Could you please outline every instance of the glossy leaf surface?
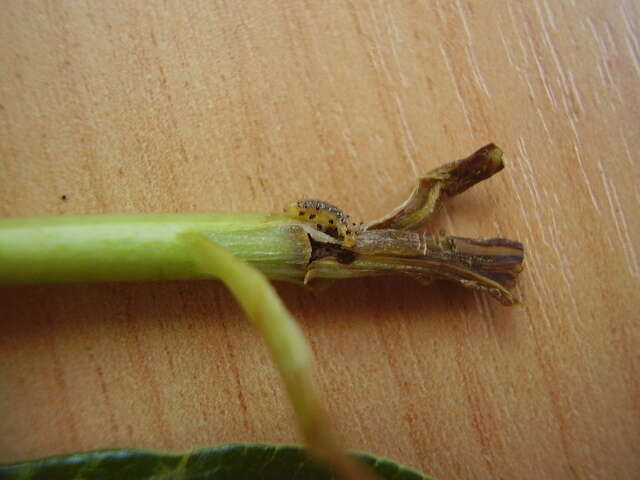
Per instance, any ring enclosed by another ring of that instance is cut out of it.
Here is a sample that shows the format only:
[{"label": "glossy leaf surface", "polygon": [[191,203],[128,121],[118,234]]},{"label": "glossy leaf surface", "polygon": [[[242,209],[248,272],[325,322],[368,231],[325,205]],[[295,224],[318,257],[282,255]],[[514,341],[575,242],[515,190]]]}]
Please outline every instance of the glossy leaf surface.
[{"label": "glossy leaf surface", "polygon": [[[0,466],[0,480],[92,480],[123,479],[152,480],[264,479],[303,479],[322,480],[334,478],[331,472],[309,459],[304,449],[296,446],[280,446],[256,444],[230,444],[222,446],[177,454],[131,449],[106,450],[51,457],[34,461]],[[412,470],[385,459],[380,459],[368,454],[357,453],[356,457],[371,465],[381,478],[393,480],[428,480],[428,478]]]}]

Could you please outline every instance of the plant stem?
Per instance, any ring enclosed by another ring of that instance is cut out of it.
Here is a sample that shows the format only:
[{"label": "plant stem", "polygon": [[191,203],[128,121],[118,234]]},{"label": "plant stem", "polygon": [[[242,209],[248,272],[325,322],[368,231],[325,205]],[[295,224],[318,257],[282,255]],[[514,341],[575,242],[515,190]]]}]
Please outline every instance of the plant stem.
[{"label": "plant stem", "polygon": [[180,234],[191,232],[201,233],[259,269],[270,278],[302,282],[310,255],[310,244],[303,229],[292,224],[291,220],[282,215],[256,214],[143,214],[139,215],[103,215],[0,219],[0,284],[66,283],[75,282],[188,279],[209,277],[196,268],[190,250],[177,238]]},{"label": "plant stem", "polygon": [[480,240],[392,229],[368,230],[359,234],[356,245],[347,248],[308,225],[278,214],[166,214],[71,216],[38,218],[0,219],[0,284],[24,284],[117,281],[146,281],[213,278],[196,267],[191,250],[178,238],[185,233],[198,233],[222,246],[272,279],[303,283],[319,279],[334,279],[388,275],[409,275],[421,280],[440,279],[455,281],[467,287],[485,290],[505,305],[511,305],[518,302],[509,291],[521,269],[523,255],[522,244],[504,239]]},{"label": "plant stem", "polygon": [[165,214],[73,216],[42,218],[0,219],[0,284],[186,279],[211,277],[196,269],[190,250],[177,239],[183,233],[199,233],[227,249],[272,279],[303,283],[314,280],[386,275],[410,275],[420,280],[443,279],[456,282],[466,287],[484,290],[506,305],[519,303],[509,290],[514,284],[524,257],[524,247],[518,242],[500,238],[483,240],[419,232],[447,198],[457,195],[504,168],[501,149],[490,143],[466,158],[439,167],[421,177],[409,198],[388,216],[363,226],[352,244],[328,235],[314,223],[282,214]]}]

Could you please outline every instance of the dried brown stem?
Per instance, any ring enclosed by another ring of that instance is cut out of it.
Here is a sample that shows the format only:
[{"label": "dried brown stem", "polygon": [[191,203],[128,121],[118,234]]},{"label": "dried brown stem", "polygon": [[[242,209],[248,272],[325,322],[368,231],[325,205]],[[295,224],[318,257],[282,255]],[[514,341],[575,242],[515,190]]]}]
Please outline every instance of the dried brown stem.
[{"label": "dried brown stem", "polygon": [[477,183],[490,177],[504,168],[501,149],[493,144],[488,144],[466,158],[446,164],[429,172],[419,179],[418,183],[411,195],[404,203],[388,215],[367,225],[366,230],[381,229],[392,229],[413,230],[422,227],[438,209],[446,198],[458,195]]},{"label": "dried brown stem", "polygon": [[499,238],[483,240],[420,232],[386,229],[363,232],[359,237],[357,245],[351,250],[354,255],[354,260],[348,264],[342,263],[338,254],[334,253],[322,258],[318,258],[309,265],[306,281],[321,278],[345,278],[373,276],[405,275],[424,281],[439,279],[454,281],[468,287],[486,291],[505,305],[512,305],[518,302],[509,289],[514,285],[517,274],[522,270],[523,246],[518,242]]},{"label": "dried brown stem", "polygon": [[521,270],[524,253],[522,244],[516,241],[498,238],[482,240],[414,231],[424,226],[446,199],[462,192],[503,169],[502,150],[490,143],[465,159],[455,161],[433,170],[420,179],[416,187],[408,199],[388,216],[368,224],[358,235],[355,246],[348,248],[343,244],[312,241],[311,261],[304,282],[318,279],[392,275],[408,275],[423,281],[443,279],[457,282],[465,286],[486,291],[507,306],[519,302],[509,290],[515,283],[516,277]]}]

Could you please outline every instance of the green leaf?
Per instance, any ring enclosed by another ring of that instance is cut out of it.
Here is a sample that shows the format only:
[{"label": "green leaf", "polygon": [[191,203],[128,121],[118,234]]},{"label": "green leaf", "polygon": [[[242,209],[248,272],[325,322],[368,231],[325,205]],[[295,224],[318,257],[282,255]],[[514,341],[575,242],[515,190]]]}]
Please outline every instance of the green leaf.
[{"label": "green leaf", "polygon": [[[125,479],[148,480],[186,480],[297,479],[321,480],[335,478],[330,471],[309,459],[304,448],[296,446],[280,446],[257,444],[229,444],[220,446],[178,454],[132,449],[104,450],[52,457],[34,461],[9,465],[0,465],[0,480],[100,480]],[[384,479],[397,480],[430,480],[426,476],[385,459],[381,459],[365,453],[353,454],[368,464]]]}]

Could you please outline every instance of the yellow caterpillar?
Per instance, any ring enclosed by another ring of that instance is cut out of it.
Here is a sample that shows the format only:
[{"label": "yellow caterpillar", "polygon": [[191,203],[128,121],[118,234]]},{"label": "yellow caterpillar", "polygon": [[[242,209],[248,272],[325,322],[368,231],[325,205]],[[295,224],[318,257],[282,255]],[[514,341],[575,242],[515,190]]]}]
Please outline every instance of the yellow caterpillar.
[{"label": "yellow caterpillar", "polygon": [[350,220],[349,216],[337,207],[324,201],[316,200],[303,200],[287,205],[284,209],[285,214],[293,218],[303,221],[315,224],[316,229],[338,240],[346,247],[351,247],[355,245],[357,233],[360,231],[361,226]]}]

